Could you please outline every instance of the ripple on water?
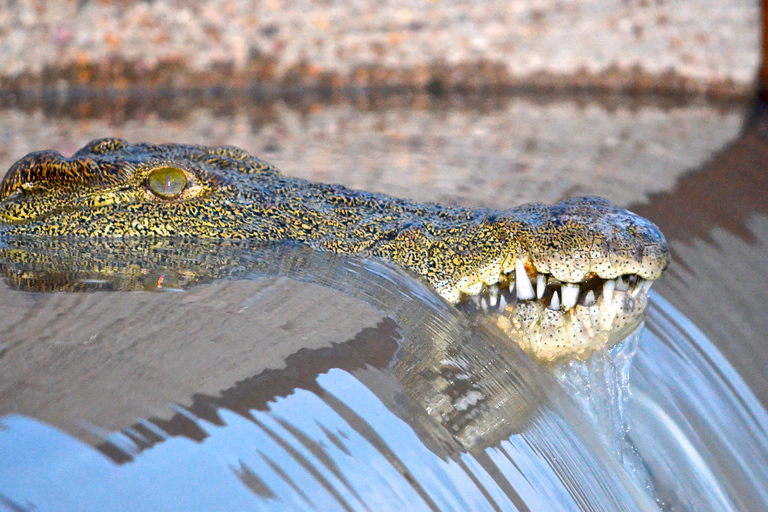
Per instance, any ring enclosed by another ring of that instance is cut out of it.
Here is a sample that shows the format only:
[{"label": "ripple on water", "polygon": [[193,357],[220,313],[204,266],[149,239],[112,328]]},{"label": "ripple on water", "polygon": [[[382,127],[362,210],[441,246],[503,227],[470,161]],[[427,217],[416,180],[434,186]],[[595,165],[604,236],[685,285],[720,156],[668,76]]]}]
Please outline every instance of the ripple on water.
[{"label": "ripple on water", "polygon": [[[398,322],[399,350],[388,365],[359,365],[350,369],[324,368],[310,380],[258,405],[243,406],[242,388],[222,391],[219,397],[200,398],[210,406],[210,414],[178,406],[173,420],[144,419],[118,432],[105,432],[101,451],[33,418],[33,412],[5,416],[0,422],[0,503],[12,509],[103,510],[193,509],[336,510],[755,510],[767,509],[768,415],[739,377],[705,337],[664,299],[653,294],[646,327],[607,354],[553,369],[536,366],[481,321],[475,322],[440,301],[405,274],[375,262],[347,259],[330,261],[327,256],[302,253],[300,269],[286,268],[285,253],[275,274],[308,280],[352,294]],[[266,372],[253,377],[254,390],[271,376]],[[289,376],[307,365],[279,370]],[[188,301],[195,288],[178,295]]]}]

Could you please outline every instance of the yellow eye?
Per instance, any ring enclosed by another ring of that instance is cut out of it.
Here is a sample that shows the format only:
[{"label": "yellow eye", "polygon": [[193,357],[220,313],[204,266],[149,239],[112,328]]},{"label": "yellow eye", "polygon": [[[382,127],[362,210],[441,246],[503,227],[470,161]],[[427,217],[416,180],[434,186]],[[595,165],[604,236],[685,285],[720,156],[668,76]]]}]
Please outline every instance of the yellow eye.
[{"label": "yellow eye", "polygon": [[181,169],[170,167],[160,167],[152,171],[149,175],[147,183],[150,190],[158,196],[165,199],[170,199],[179,195],[185,188],[187,184],[186,174]]}]

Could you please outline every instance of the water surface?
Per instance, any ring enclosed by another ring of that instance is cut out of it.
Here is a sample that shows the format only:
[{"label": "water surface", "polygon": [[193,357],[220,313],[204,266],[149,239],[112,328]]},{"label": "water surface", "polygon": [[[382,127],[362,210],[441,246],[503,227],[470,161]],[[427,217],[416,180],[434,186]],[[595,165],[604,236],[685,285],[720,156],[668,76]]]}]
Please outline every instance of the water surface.
[{"label": "water surface", "polygon": [[[767,162],[760,111],[738,132],[745,107],[701,105],[616,105],[560,99],[538,102],[523,98],[504,103],[505,109],[432,109],[356,110],[344,105],[280,117],[277,123],[250,121],[245,132],[260,137],[293,125],[291,147],[316,147],[353,169],[369,169],[360,179],[377,181],[386,162],[440,161],[440,167],[421,176],[426,199],[431,181],[453,174],[457,183],[474,183],[466,169],[497,169],[499,177],[450,197],[495,206],[505,197],[486,192],[527,182],[508,169],[546,168],[573,169],[572,184],[580,194],[601,191],[589,183],[615,183],[619,201],[657,222],[668,235],[676,258],[669,275],[654,288],[646,328],[601,357],[552,369],[534,365],[491,326],[461,314],[404,274],[372,261],[336,258],[287,247],[257,253],[219,279],[182,289],[159,275],[148,275],[145,292],[36,293],[0,288],[0,508],[82,510],[171,509],[472,510],[768,510],[765,365],[765,315],[751,310],[768,299],[758,267],[766,248],[765,178],[753,170]],[[363,138],[371,160],[349,160],[343,128],[327,146],[314,139],[352,119],[359,128],[365,119],[378,122]],[[399,139],[396,126],[436,126],[448,119],[471,137]],[[540,132],[491,148],[482,145],[493,134],[522,118],[539,119]],[[130,119],[102,126],[100,118],[79,118],[80,136],[104,135],[154,124]],[[566,131],[561,146],[548,145],[560,114],[577,126],[604,118],[604,134],[591,139],[584,132]],[[631,188],[639,160],[663,175],[652,189]],[[206,130],[228,133],[240,118],[237,111],[213,117]],[[666,127],[666,137],[644,145],[643,126]],[[30,115],[48,126],[53,122],[41,112],[4,111],[0,120]],[[162,128],[196,126],[194,115],[159,123]],[[30,150],[48,145],[28,134]],[[729,182],[728,196],[720,199],[717,184]],[[448,145],[455,151],[449,160],[436,157]],[[596,162],[601,172],[588,178],[577,169],[594,170]],[[140,138],[168,138],[159,129]],[[24,132],[6,128],[8,141]],[[487,168],[474,155],[488,154]]]}]

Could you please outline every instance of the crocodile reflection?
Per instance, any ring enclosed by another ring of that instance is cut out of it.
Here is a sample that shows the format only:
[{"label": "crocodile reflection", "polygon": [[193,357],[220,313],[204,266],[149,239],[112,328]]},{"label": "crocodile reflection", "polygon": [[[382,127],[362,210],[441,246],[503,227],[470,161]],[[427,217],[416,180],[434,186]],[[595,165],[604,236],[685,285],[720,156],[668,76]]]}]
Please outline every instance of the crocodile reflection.
[{"label": "crocodile reflection", "polygon": [[[534,362],[515,346],[497,343],[500,338],[489,335],[489,323],[474,319],[441,301],[404,271],[370,260],[319,252],[291,244],[259,245],[242,241],[168,241],[162,244],[146,240],[77,240],[32,238],[7,240],[0,245],[0,268],[10,286],[26,291],[175,290],[220,279],[247,279],[254,276],[282,276],[335,288],[369,303],[396,321],[388,321],[359,340],[338,345],[333,353],[296,360],[285,372],[270,371],[221,392],[217,397],[197,397],[190,413],[214,422],[217,408],[226,408],[247,417],[250,409],[263,409],[266,403],[298,386],[312,390],[314,376],[336,366],[351,372],[381,398],[383,403],[413,427],[424,443],[439,456],[448,457],[493,445],[522,430],[541,405],[547,403]],[[183,415],[171,420],[153,420],[158,427],[171,435],[202,436]],[[107,443],[100,448],[115,461],[126,457]],[[326,367],[321,364],[304,368],[309,359],[327,361]],[[402,292],[415,286],[418,290],[412,298]],[[135,424],[131,431],[140,432],[147,429]],[[294,378],[297,372],[305,375],[298,382]],[[343,279],[348,266],[355,268]],[[264,394],[264,389],[277,390]]]}]

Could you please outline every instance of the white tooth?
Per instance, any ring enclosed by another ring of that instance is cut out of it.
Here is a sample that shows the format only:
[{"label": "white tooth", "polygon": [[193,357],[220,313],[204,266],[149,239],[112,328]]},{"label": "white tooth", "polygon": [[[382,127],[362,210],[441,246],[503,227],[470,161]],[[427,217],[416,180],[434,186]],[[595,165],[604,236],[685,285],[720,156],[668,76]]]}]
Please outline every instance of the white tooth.
[{"label": "white tooth", "polygon": [[637,297],[643,289],[643,285],[644,281],[642,278],[638,278],[635,285],[631,290],[631,296],[633,297]]},{"label": "white tooth", "polygon": [[649,293],[648,292],[650,289],[654,282],[655,281],[650,280],[646,280],[648,281],[643,282],[642,286],[645,293]]},{"label": "white tooth", "polygon": [[518,299],[523,300],[529,300],[535,298],[534,290],[530,280],[526,272],[523,264],[521,260],[517,258],[516,263],[516,286]]},{"label": "white tooth", "polygon": [[604,282],[603,287],[603,299],[606,304],[610,304],[612,301],[613,295],[616,285],[616,280],[609,280]]},{"label": "white tooth", "polygon": [[579,285],[571,283],[564,283],[561,288],[562,296],[562,306],[565,311],[569,310],[576,305],[578,299],[579,293]]},{"label": "white tooth", "polygon": [[588,307],[592,306],[595,302],[595,296],[593,291],[589,290],[586,295],[584,301],[584,306]]},{"label": "white tooth", "polygon": [[492,285],[489,289],[489,303],[491,307],[495,307],[498,303],[499,295],[499,290],[497,285]]},{"label": "white tooth", "polygon": [[549,309],[555,310],[556,311],[560,310],[560,302],[559,298],[558,293],[559,292],[555,291],[550,302]]},{"label": "white tooth", "polygon": [[512,294],[514,290],[515,286],[515,281],[510,281],[509,286],[509,290],[510,294]]},{"label": "white tooth", "polygon": [[507,302],[503,294],[499,296],[499,309],[500,311],[504,311],[506,310]]},{"label": "white tooth", "polygon": [[536,294],[538,299],[541,299],[546,289],[547,280],[544,274],[537,274],[537,285]]},{"label": "white tooth", "polygon": [[617,291],[621,291],[623,292],[628,290],[629,286],[627,282],[623,279],[623,276],[619,276],[616,280],[616,289]]}]

